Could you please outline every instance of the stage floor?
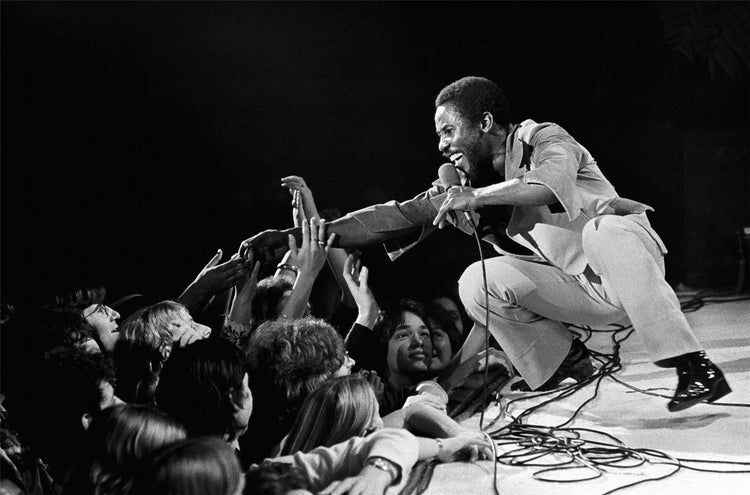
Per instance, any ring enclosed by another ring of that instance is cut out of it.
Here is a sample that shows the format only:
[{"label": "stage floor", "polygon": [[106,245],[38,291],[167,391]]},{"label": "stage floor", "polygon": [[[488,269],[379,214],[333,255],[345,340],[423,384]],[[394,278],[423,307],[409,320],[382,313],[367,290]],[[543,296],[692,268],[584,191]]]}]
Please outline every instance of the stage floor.
[{"label": "stage floor", "polygon": [[[597,397],[587,404],[568,427],[594,429],[613,435],[631,449],[654,449],[676,458],[750,462],[750,407],[738,407],[719,403],[750,404],[750,300],[707,305],[686,315],[711,359],[721,366],[733,391],[713,405],[701,404],[677,413],[667,412],[667,399],[636,392],[608,378],[602,379]],[[535,479],[533,475],[544,467],[497,464],[497,493],[517,495],[553,493],[557,495],[602,495],[620,486],[670,473],[676,470],[672,461],[650,457],[651,462],[632,468],[603,467],[601,476],[592,480],[561,483]],[[683,468],[666,479],[647,482],[614,492],[632,495],[651,494],[708,495],[712,494],[735,495],[750,493],[750,473],[741,474],[707,473]],[[660,369],[647,360],[636,333],[622,344],[621,354],[623,369],[614,375],[629,385],[659,394],[670,395],[676,386],[676,373],[671,369]],[[493,462],[481,461],[474,464],[459,463],[441,464],[436,467],[426,495],[457,494],[492,494]],[[549,405],[527,418],[524,423],[547,426],[559,425],[569,419],[578,406],[594,394],[595,385],[591,384],[569,397]],[[501,408],[495,403],[486,409],[483,425],[486,431],[494,431],[508,423],[508,418],[498,418]],[[608,353],[612,351],[611,333],[594,333],[587,343],[588,348]],[[542,402],[547,396],[523,400],[510,405],[509,412],[515,416],[528,407]],[[578,479],[595,475],[594,471],[585,468],[547,474]],[[750,469],[750,464],[743,466],[692,463],[691,466],[714,470]],[[509,391],[514,378],[502,389],[502,402],[529,395]],[[480,417],[476,414],[462,423],[478,430]],[[535,461],[541,463],[559,462],[562,458],[549,455]],[[592,440],[612,443],[611,438],[588,436]],[[505,451],[519,446],[500,446]]]}]

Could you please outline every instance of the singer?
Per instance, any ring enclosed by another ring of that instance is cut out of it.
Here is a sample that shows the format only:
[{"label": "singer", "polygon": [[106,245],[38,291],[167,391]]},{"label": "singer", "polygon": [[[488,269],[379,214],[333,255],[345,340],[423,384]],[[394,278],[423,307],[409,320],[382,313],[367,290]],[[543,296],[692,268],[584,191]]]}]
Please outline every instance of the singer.
[{"label": "singer", "polygon": [[[486,260],[489,303],[489,329],[524,380],[515,384],[519,390],[549,390],[567,378],[582,380],[595,373],[587,348],[575,339],[562,322],[598,326],[629,319],[657,366],[677,368],[678,384],[668,407],[670,411],[682,410],[704,401],[714,401],[732,391],[719,368],[707,358],[680,309],[679,301],[664,277],[664,255],[668,252],[646,217],[649,206],[619,196],[590,153],[559,125],[528,120],[513,125],[506,98],[499,87],[486,78],[464,77],[441,90],[435,101],[435,125],[440,153],[452,163],[441,166],[439,178],[430,189],[405,202],[392,201],[355,211],[329,224],[327,232],[338,234],[337,247],[361,247],[382,242],[392,260],[447,223],[471,235],[475,224],[482,239],[493,244],[501,256]],[[455,359],[457,363],[476,354],[484,344],[486,310],[481,265],[476,262],[466,269],[459,281],[460,297],[475,325]],[[243,242],[240,251],[282,247],[297,229],[265,231]],[[500,247],[500,237],[505,235],[528,250],[528,255],[514,254]],[[510,221],[505,224],[505,209],[511,209]]]}]

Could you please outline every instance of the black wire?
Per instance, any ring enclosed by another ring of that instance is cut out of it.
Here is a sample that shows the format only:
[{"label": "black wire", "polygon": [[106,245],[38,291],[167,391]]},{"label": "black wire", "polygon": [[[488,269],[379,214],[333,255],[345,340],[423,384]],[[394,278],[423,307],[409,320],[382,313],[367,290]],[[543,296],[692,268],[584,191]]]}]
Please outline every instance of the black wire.
[{"label": "black wire", "polygon": [[[611,333],[613,350],[611,354],[590,350],[592,358],[601,365],[595,375],[577,384],[537,394],[532,397],[556,394],[553,398],[526,409],[514,417],[507,411],[511,404],[529,397],[522,397],[507,402],[498,417],[504,414],[512,418],[512,422],[488,434],[500,445],[516,444],[520,447],[496,456],[495,461],[513,465],[544,467],[533,474],[535,479],[551,482],[578,482],[598,478],[604,473],[599,467],[629,468],[641,466],[647,463],[673,465],[674,469],[663,475],[643,479],[609,490],[604,495],[608,495],[624,489],[651,481],[666,479],[682,469],[715,473],[750,473],[750,469],[710,469],[691,466],[687,463],[717,464],[735,466],[750,466],[750,462],[676,458],[664,452],[653,449],[631,449],[611,434],[598,430],[583,428],[565,428],[598,393],[600,383],[605,376],[636,390],[642,390],[626,384],[612,375],[622,368],[619,353],[622,343],[630,337],[634,330],[632,326],[615,325],[613,330],[601,330],[569,325],[573,329],[585,332],[590,337],[593,331]],[[554,427],[524,424],[523,419],[548,404],[571,395],[594,381],[596,385],[592,396],[579,406],[570,418],[561,424]],[[556,479],[551,475],[583,469],[591,472],[585,477]],[[607,437],[612,442],[601,442],[582,438],[583,432]],[[555,463],[536,462],[554,454],[566,458]]]},{"label": "black wire", "polygon": [[[487,387],[489,367],[489,349],[490,335],[489,316],[490,312],[489,303],[489,295],[485,261],[480,239],[477,232],[477,227],[472,217],[468,213],[466,216],[471,226],[476,241],[482,269],[483,285],[485,300],[485,359],[480,410],[480,417],[479,428],[484,434],[484,416],[486,407]],[[499,495],[497,487],[497,463],[496,458],[493,461],[493,488],[495,495]],[[494,444],[490,441],[493,448],[493,456],[496,457]]]}]

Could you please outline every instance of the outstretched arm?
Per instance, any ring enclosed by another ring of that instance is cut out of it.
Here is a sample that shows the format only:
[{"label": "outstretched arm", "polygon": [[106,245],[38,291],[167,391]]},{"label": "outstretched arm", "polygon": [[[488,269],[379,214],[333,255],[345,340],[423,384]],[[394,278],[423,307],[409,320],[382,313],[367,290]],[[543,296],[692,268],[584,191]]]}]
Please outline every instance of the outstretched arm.
[{"label": "outstretched arm", "polygon": [[[385,242],[411,234],[420,233],[422,238],[434,229],[432,223],[446,194],[437,194],[435,189],[425,192],[410,200],[403,202],[392,201],[364,208],[350,213],[327,224],[327,232],[337,234],[333,246],[345,248],[361,248]],[[248,249],[253,249],[262,256],[268,256],[269,252],[287,246],[287,235],[294,235],[299,245],[301,241],[301,229],[297,227],[284,230],[267,230],[241,242],[240,254],[244,256]]]}]

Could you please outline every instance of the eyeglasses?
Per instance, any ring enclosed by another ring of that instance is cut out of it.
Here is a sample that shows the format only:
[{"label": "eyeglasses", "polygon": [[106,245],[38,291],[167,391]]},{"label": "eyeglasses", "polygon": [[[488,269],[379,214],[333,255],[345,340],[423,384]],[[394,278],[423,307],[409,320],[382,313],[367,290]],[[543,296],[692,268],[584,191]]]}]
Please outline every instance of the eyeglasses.
[{"label": "eyeglasses", "polygon": [[97,313],[101,313],[102,314],[106,317],[110,317],[112,310],[107,306],[103,304],[99,304],[87,315],[84,314],[85,319]]}]

